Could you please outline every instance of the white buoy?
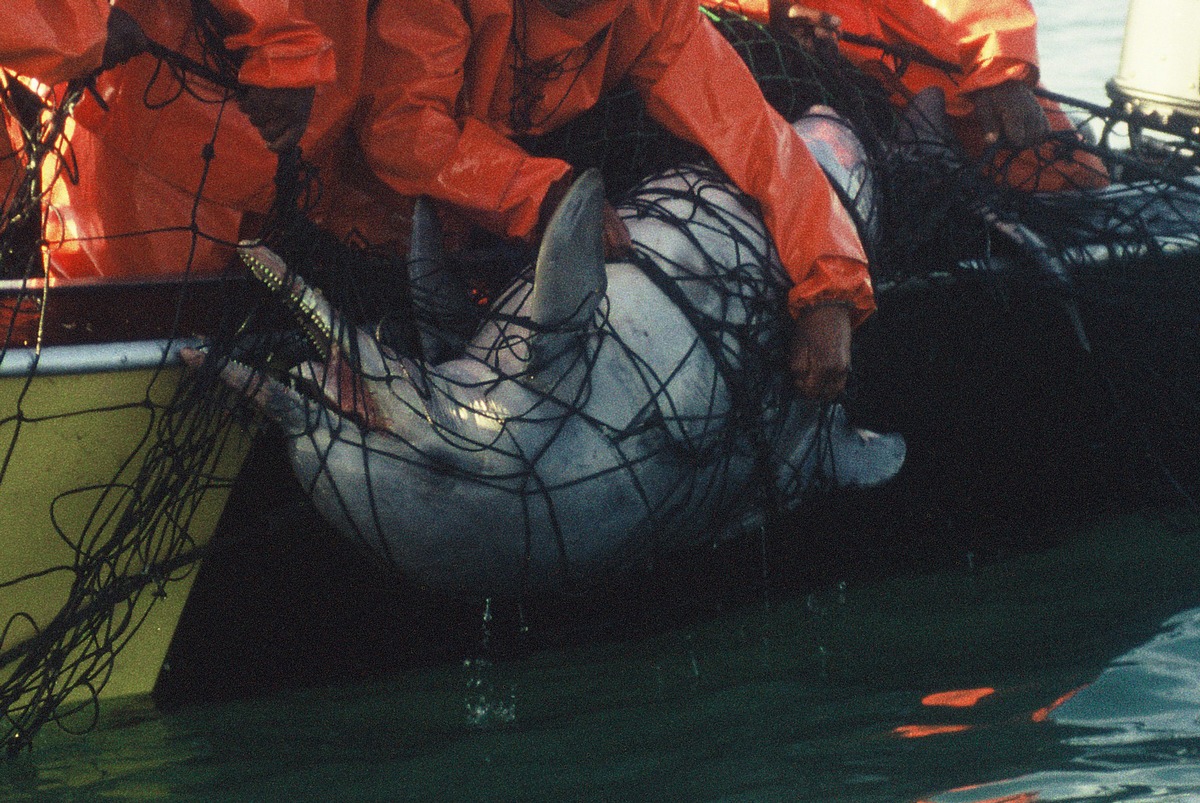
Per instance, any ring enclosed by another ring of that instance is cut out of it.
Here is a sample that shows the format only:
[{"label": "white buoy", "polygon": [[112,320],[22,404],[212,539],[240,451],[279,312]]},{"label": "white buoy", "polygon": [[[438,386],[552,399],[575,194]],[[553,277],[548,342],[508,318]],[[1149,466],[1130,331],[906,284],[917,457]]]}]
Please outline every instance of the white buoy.
[{"label": "white buoy", "polygon": [[1161,122],[1193,128],[1200,122],[1200,0],[1130,0],[1118,73],[1108,84],[1109,95],[1115,100],[1124,103],[1127,111],[1155,117]]}]

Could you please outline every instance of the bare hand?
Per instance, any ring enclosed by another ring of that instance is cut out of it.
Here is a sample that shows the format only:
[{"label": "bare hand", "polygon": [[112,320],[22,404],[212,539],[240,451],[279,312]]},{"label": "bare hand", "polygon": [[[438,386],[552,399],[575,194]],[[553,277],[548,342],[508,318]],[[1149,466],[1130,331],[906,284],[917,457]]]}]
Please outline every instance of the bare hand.
[{"label": "bare hand", "polygon": [[975,105],[974,116],[982,127],[985,141],[991,145],[998,142],[1015,150],[1020,150],[1037,145],[1049,134],[1049,125],[1044,111],[1030,87],[1018,81],[1008,81],[1001,84],[972,92],[969,96]]},{"label": "bare hand", "polygon": [[626,225],[613,206],[606,202],[603,209],[603,246],[606,260],[613,261],[629,255],[633,250],[631,236]]},{"label": "bare hand", "polygon": [[850,306],[841,304],[827,304],[801,309],[793,328],[789,365],[796,391],[804,398],[821,401],[832,401],[844,390],[850,371],[852,326]]},{"label": "bare hand", "polygon": [[837,43],[841,33],[841,20],[836,16],[804,5],[791,3],[786,0],[773,0],[770,4],[770,14],[772,27],[790,34],[805,48],[814,52],[835,54],[837,50]]},{"label": "bare hand", "polygon": [[122,8],[110,8],[107,24],[107,37],[101,63],[101,70],[108,70],[146,51],[149,44],[148,38],[137,21]]},{"label": "bare hand", "polygon": [[270,88],[249,86],[236,97],[238,105],[262,135],[269,150],[275,153],[282,153],[298,144],[308,124],[315,95],[314,87],[294,88]]}]

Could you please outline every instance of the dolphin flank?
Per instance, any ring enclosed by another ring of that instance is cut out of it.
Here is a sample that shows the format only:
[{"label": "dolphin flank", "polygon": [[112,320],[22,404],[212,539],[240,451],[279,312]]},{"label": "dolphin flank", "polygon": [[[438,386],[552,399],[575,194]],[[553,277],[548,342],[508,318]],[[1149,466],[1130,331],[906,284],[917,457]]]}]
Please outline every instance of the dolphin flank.
[{"label": "dolphin flank", "polygon": [[[534,266],[513,281],[466,340],[447,336],[472,316],[464,294],[439,257],[439,235],[427,205],[419,204],[410,259],[410,285],[422,334],[417,355],[399,353],[362,328],[347,328],[334,308],[264,247],[244,245],[240,252],[257,277],[288,299],[321,358],[298,367],[286,383],[229,360],[222,368],[223,379],[241,390],[286,432],[294,471],[325,518],[418,583],[450,592],[493,595],[583,590],[643,567],[657,554],[739,533],[770,503],[792,508],[813,484],[870,486],[891,479],[905,459],[903,439],[850,428],[839,405],[822,407],[793,397],[785,368],[787,279],[754,207],[722,175],[690,165],[651,177],[619,207],[636,249],[627,261],[604,263],[601,238],[602,182],[594,170],[580,176],[550,222]],[[826,138],[812,150],[850,198],[863,205],[872,203],[868,174],[852,162],[862,151],[847,129],[825,119],[797,124],[805,136]]]}]

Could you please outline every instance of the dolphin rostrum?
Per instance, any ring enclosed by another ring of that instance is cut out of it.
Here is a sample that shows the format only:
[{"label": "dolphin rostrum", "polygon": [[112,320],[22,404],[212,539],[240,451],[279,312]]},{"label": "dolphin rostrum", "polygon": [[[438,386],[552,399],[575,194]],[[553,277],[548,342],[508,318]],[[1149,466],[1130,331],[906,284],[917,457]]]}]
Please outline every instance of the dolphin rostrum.
[{"label": "dolphin rostrum", "polygon": [[[331,305],[264,247],[247,245],[240,252],[257,277],[290,300],[320,359],[301,366],[286,384],[231,360],[221,368],[225,381],[239,388],[287,432],[292,467],[323,515],[414,580],[432,588],[483,595],[580,590],[645,566],[655,555],[742,531],[767,503],[793,507],[814,483],[869,486],[884,482],[898,471],[906,453],[902,438],[851,429],[839,405],[821,406],[793,398],[784,365],[786,277],[754,206],[723,177],[708,169],[685,166],[648,180],[619,208],[636,246],[633,257],[605,264],[601,240],[602,182],[594,171],[581,175],[549,223],[533,268],[516,278],[486,314],[470,341],[425,336],[459,325],[466,305],[439,264],[437,234],[427,207],[419,205],[409,268],[423,355],[399,354],[363,328],[348,328]],[[828,136],[849,136],[838,126],[816,126]],[[854,197],[869,200],[856,184]]]}]

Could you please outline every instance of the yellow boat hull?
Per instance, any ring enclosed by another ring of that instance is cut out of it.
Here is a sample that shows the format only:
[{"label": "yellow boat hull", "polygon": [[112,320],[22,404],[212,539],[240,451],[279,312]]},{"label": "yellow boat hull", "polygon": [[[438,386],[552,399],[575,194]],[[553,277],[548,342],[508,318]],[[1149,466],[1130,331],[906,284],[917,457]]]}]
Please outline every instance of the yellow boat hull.
[{"label": "yellow boat hull", "polygon": [[191,392],[177,352],[186,341],[167,336],[135,341],[69,343],[31,348],[18,341],[0,354],[0,713],[7,715],[10,745],[24,727],[35,729],[46,721],[93,717],[100,700],[152,692],[194,579],[200,551],[212,537],[251,439],[248,427],[231,421],[225,407],[200,392],[181,402],[181,389]]}]

